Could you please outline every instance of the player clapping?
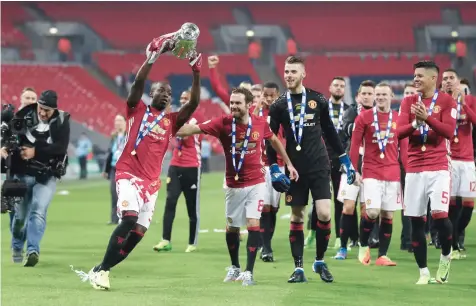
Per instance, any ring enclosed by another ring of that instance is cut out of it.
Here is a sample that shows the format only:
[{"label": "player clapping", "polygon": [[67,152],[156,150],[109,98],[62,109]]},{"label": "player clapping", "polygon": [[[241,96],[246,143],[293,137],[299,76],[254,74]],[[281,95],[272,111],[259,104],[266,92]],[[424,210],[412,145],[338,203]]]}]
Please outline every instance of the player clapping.
[{"label": "player clapping", "polygon": [[400,113],[397,123],[397,134],[400,139],[409,137],[408,159],[404,198],[405,215],[412,217],[412,244],[416,261],[420,271],[420,277],[416,284],[428,284],[431,279],[427,264],[427,247],[425,235],[425,226],[428,200],[430,200],[431,211],[434,225],[437,230],[441,244],[441,255],[439,267],[435,280],[440,283],[445,283],[448,279],[451,260],[450,256],[452,241],[452,225],[448,217],[448,209],[450,198],[450,189],[451,179],[449,169],[450,159],[448,155],[448,141],[452,139],[456,124],[456,104],[450,95],[436,90],[436,84],[439,72],[438,66],[433,61],[422,61],[414,64],[414,80],[418,95],[407,97],[401,102]]},{"label": "player clapping", "polygon": [[356,119],[352,136],[350,155],[351,160],[355,162],[353,167],[357,168],[360,144],[363,144],[364,150],[362,171],[363,175],[361,202],[365,202],[365,209],[362,213],[360,229],[360,240],[359,261],[365,265],[369,265],[371,261],[370,249],[368,245],[369,236],[379,215],[381,219],[379,231],[379,244],[378,257],[376,261],[376,266],[393,266],[397,265],[387,255],[392,233],[394,211],[402,209],[400,178],[399,147],[401,154],[402,162],[405,166],[408,146],[408,139],[403,139],[399,142],[396,133],[397,112],[391,110],[391,101],[393,94],[391,87],[385,83],[379,83],[375,89],[376,104],[372,109],[362,111]]},{"label": "player clapping", "polygon": [[[298,175],[279,139],[272,133],[265,118],[249,114],[253,99],[251,92],[243,88],[233,89],[230,99],[230,106],[232,114],[210,120],[198,125],[186,125],[176,134],[181,137],[204,133],[217,137],[223,145],[226,162],[226,191],[225,198],[227,226],[226,241],[231,260],[231,265],[225,278],[225,282],[241,280],[244,286],[254,285],[253,271],[260,240],[260,220],[265,198],[266,185],[264,176],[265,170],[261,159],[263,139],[267,139],[283,158],[287,165],[291,179],[297,180]],[[248,230],[247,253],[247,264],[244,272],[241,272],[239,260],[239,248],[240,244],[239,233],[240,227],[247,225]],[[284,187],[288,187],[289,179],[285,178]]]}]

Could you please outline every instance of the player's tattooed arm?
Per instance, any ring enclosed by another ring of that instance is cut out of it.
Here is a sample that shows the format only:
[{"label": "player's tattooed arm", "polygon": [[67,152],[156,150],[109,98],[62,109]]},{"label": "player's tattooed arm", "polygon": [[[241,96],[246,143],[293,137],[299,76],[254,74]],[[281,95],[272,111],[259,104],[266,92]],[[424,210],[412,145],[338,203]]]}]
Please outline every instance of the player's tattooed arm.
[{"label": "player's tattooed arm", "polygon": [[145,61],[140,68],[133,83],[127,99],[127,105],[130,109],[136,107],[141,100],[144,91],[145,83],[152,67],[152,64],[147,63],[152,55],[152,53]]},{"label": "player's tattooed arm", "polygon": [[[277,107],[277,103],[273,103],[270,107],[268,116],[268,120],[271,131],[276,135],[280,132],[279,131],[281,123],[280,119],[281,117],[279,108]],[[270,143],[271,142],[266,142],[266,154],[270,165],[277,163],[277,153],[276,151]],[[281,155],[283,158],[285,157]]]},{"label": "player's tattooed arm", "polygon": [[177,116],[176,124],[176,128],[179,129],[188,121],[197,108],[199,104],[200,100],[200,93],[201,89],[200,80],[200,73],[197,71],[193,71],[193,79],[191,91],[191,96],[190,101],[183,106],[180,110]]}]

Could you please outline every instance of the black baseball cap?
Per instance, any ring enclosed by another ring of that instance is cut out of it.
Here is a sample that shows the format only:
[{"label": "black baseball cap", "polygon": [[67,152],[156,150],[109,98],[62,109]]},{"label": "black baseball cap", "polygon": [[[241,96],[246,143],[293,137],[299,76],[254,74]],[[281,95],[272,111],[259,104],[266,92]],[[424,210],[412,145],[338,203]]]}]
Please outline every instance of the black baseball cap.
[{"label": "black baseball cap", "polygon": [[57,93],[53,90],[46,90],[42,92],[38,100],[38,104],[45,108],[53,109],[57,109]]}]

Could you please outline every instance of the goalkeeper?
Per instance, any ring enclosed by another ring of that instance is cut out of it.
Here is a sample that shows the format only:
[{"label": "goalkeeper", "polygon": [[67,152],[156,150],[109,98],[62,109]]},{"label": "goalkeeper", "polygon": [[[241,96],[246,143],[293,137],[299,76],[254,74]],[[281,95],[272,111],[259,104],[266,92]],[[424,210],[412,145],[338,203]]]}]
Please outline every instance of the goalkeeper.
[{"label": "goalkeeper", "polygon": [[267,154],[274,187],[278,192],[286,192],[286,205],[291,206],[292,211],[289,238],[295,265],[295,270],[287,282],[292,283],[306,282],[303,266],[303,253],[304,244],[303,221],[310,190],[315,204],[317,213],[316,232],[316,257],[312,267],[324,282],[333,282],[333,277],[323,259],[327,248],[331,231],[330,221],[331,217],[330,166],[328,154],[322,138],[324,132],[329,145],[338,155],[347,172],[348,183],[352,184],[356,179],[356,174],[348,157],[345,153],[339,138],[329,115],[328,102],[322,94],[303,86],[303,80],[306,74],[303,60],[298,57],[290,56],[285,61],[284,77],[287,89],[286,93],[282,95],[270,106],[269,115],[270,128],[276,135],[282,125],[286,138],[286,151],[292,163],[300,175],[299,181],[290,181],[290,188],[281,188],[276,182],[285,177],[279,170],[276,151],[268,144],[267,149]]}]

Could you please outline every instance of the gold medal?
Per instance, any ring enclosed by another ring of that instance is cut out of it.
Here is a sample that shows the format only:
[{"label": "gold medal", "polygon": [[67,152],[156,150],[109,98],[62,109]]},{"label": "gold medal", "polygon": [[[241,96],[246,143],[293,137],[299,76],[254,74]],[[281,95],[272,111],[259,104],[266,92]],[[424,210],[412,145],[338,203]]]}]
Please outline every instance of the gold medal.
[{"label": "gold medal", "polygon": [[180,150],[178,153],[179,158],[181,155],[182,157],[182,152]]},{"label": "gold medal", "polygon": [[134,149],[131,153],[132,155],[136,155],[136,151]]},{"label": "gold medal", "polygon": [[426,147],[424,144],[421,148],[421,151],[425,152],[426,151]]},{"label": "gold medal", "polygon": [[384,159],[385,156],[383,152],[380,154],[380,158],[383,159]]},{"label": "gold medal", "polygon": [[455,137],[454,140],[455,143],[458,143],[459,141],[458,137]]},{"label": "gold medal", "polygon": [[237,180],[238,182],[239,177],[237,173],[234,178],[236,182]]},{"label": "gold medal", "polygon": [[296,149],[297,151],[301,151],[301,146],[299,145],[297,145]]}]

